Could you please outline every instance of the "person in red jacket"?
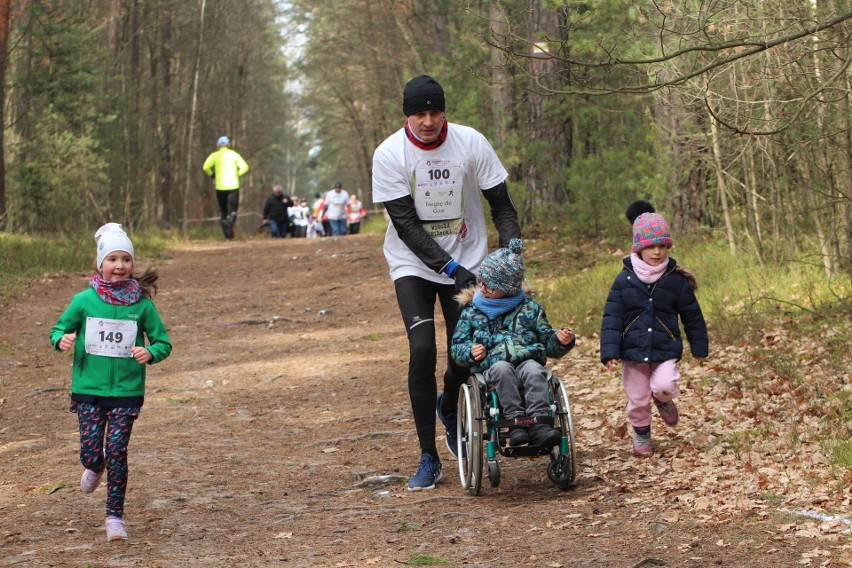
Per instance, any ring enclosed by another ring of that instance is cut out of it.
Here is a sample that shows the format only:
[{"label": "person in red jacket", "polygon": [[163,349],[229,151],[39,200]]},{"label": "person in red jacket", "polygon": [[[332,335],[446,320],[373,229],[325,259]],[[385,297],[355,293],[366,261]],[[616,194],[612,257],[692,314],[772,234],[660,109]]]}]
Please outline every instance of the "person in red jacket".
[{"label": "person in red jacket", "polygon": [[366,212],[361,201],[358,199],[357,195],[353,193],[350,197],[350,200],[346,207],[347,218],[348,222],[348,230],[349,234],[358,234],[360,231],[360,226]]}]

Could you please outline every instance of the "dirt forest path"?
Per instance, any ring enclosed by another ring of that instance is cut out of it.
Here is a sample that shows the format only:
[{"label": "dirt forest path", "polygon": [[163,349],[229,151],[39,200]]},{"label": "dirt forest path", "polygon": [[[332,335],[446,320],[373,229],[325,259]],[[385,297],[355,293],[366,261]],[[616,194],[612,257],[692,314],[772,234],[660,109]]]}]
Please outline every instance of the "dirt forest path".
[{"label": "dirt forest path", "polygon": [[[442,559],[446,566],[636,567],[794,566],[813,549],[826,550],[813,566],[839,566],[849,547],[795,537],[772,512],[737,506],[716,508],[689,495],[703,484],[737,484],[737,472],[720,471],[673,485],[673,474],[697,448],[691,433],[670,433],[654,460],[637,460],[629,455],[617,378],[605,378],[595,358],[593,340],[580,339],[578,348],[555,366],[567,380],[578,433],[580,476],[575,490],[562,492],[546,477],[546,459],[503,461],[502,484],[473,499],[460,489],[456,464],[440,442],[446,481],[431,492],[407,492],[404,485],[419,456],[406,388],[407,346],[378,236],[360,235],[341,239],[274,240],[253,238],[227,243],[188,244],[155,261],[161,273],[161,292],[154,298],[175,346],[170,359],[150,369],[145,406],[132,434],[126,514],[129,541],[106,543],[103,530],[104,486],[90,496],[79,492],[78,434],[75,415],[67,413],[70,357],[51,350],[47,334],[72,295],[84,287],[90,274],[46,275],[1,307],[0,330],[0,566],[112,567],[397,566],[424,559]],[[683,409],[688,422],[691,409],[687,401]]]}]

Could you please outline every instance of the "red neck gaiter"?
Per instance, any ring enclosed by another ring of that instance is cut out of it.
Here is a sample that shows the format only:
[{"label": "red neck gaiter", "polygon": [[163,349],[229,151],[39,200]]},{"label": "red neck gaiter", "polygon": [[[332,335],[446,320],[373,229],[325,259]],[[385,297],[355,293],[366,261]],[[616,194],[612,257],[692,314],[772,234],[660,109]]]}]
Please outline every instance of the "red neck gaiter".
[{"label": "red neck gaiter", "polygon": [[406,121],[404,126],[404,130],[407,137],[414,145],[423,150],[432,150],[437,148],[446,140],[448,132],[448,123],[445,117],[438,137],[434,140],[430,142],[425,142],[418,138],[410,129],[408,122]]}]

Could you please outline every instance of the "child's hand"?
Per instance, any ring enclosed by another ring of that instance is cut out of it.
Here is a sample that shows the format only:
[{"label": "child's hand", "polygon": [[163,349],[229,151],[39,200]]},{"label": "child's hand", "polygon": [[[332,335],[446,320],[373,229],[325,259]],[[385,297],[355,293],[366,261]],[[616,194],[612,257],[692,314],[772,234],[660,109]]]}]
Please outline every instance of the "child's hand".
[{"label": "child's hand", "polygon": [[140,346],[134,346],[131,351],[134,358],[140,364],[145,364],[152,360],[152,356],[150,352],[145,348]]},{"label": "child's hand", "polygon": [[66,334],[65,333],[58,343],[59,351],[66,352],[73,349],[75,343],[76,337],[76,332],[72,333]]},{"label": "child's hand", "polygon": [[471,355],[473,359],[477,362],[482,360],[485,358],[486,352],[485,346],[481,344],[474,344],[471,349]]},{"label": "child's hand", "polygon": [[571,343],[575,336],[572,330],[564,328],[557,331],[557,338],[560,343],[564,346],[566,346]]},{"label": "child's hand", "polygon": [[620,359],[611,359],[605,363],[605,365],[609,370],[613,370],[617,368],[617,367],[620,363]]}]

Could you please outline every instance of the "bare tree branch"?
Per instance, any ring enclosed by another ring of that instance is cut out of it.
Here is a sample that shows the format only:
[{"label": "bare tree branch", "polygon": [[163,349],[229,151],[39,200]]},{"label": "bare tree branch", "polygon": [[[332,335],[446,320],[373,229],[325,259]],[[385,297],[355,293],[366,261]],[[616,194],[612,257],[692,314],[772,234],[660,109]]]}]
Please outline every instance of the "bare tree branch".
[{"label": "bare tree branch", "polygon": [[[639,59],[623,58],[614,55],[612,50],[599,45],[608,54],[605,59],[597,62],[568,57],[568,40],[554,42],[547,38],[535,41],[513,34],[508,35],[517,45],[524,46],[523,51],[506,42],[501,43],[493,36],[487,40],[491,46],[503,52],[509,61],[532,59],[556,59],[571,67],[602,70],[610,72],[618,68],[652,68],[656,65],[697,53],[710,53],[733,52],[683,74],[665,80],[633,85],[627,84],[609,87],[578,87],[578,82],[570,83],[568,87],[553,88],[545,78],[526,73],[542,94],[559,95],[647,94],[664,88],[677,86],[714,70],[785,44],[826,31],[852,18],[852,11],[847,11],[789,34],[773,37],[778,32],[768,32],[764,36],[773,39],[757,40],[746,38],[705,45],[694,45],[658,56]],[[554,48],[545,50],[540,47],[541,42],[552,44]],[[660,44],[664,42],[662,25],[660,31]],[[518,65],[519,71],[523,73],[526,66]],[[634,75],[639,75],[639,69],[633,69]]]},{"label": "bare tree branch", "polygon": [[704,102],[707,109],[711,116],[723,127],[737,134],[755,136],[769,136],[779,134],[790,128],[793,123],[796,123],[798,118],[809,108],[807,103],[818,96],[822,92],[826,91],[827,87],[843,78],[852,61],[852,49],[848,57],[844,60],[843,64],[834,75],[818,88],[811,92],[800,101],[796,110],[792,117],[781,127],[771,130],[765,130],[761,131],[748,128],[741,128],[725,121],[715,112],[706,96],[704,98]]}]

